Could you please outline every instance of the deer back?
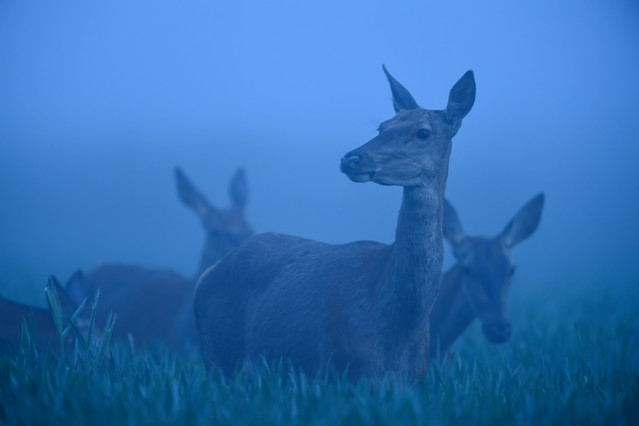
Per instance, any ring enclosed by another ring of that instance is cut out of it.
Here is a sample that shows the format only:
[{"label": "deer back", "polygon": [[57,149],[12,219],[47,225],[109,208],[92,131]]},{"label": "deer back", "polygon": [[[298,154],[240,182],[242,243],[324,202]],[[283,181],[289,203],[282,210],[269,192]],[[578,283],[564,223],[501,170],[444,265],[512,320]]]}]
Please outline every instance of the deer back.
[{"label": "deer back", "polygon": [[22,325],[24,321],[34,333],[30,338],[35,339],[35,344],[39,351],[47,349],[50,345],[57,346],[59,342],[51,314],[47,309],[15,302],[4,297],[0,297],[0,353],[9,354],[13,354],[17,352],[22,338]]},{"label": "deer back", "polygon": [[113,330],[114,338],[126,338],[130,334],[137,346],[145,346],[153,342],[166,344],[170,349],[181,351],[193,346],[197,339],[192,311],[193,281],[173,271],[158,269],[151,269],[133,265],[112,263],[102,265],[85,274],[78,270],[67,282],[67,291],[76,301],[86,297],[91,298],[99,288],[100,298],[97,308],[96,316],[100,322],[104,321],[111,312],[118,313],[117,321]]},{"label": "deer back", "polygon": [[[51,298],[47,298],[47,308],[16,302],[0,296],[0,353],[13,354],[17,352],[23,335],[22,328],[24,323],[28,326],[30,342],[34,344],[38,351],[45,351],[49,349],[57,350],[60,345],[60,337],[59,332],[55,325],[50,305]],[[61,326],[66,327],[80,304],[75,302],[58,283],[54,277],[50,277],[45,290],[48,292],[55,291],[55,299],[59,305],[61,317]],[[88,323],[89,311],[85,305],[84,309],[76,319],[76,329],[81,333],[81,337],[86,340],[88,333]],[[69,333],[65,343],[70,349],[76,336],[74,333]],[[100,337],[100,333],[96,331],[94,335],[96,339]]]}]

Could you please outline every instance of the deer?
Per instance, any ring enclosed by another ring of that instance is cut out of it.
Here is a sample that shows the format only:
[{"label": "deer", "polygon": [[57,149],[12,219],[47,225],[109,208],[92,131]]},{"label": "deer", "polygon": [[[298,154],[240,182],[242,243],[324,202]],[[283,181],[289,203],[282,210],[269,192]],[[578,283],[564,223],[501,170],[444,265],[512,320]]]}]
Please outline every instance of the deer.
[{"label": "deer", "polygon": [[248,194],[248,186],[244,171],[238,168],[228,185],[232,206],[225,210],[212,206],[179,167],[175,167],[174,173],[178,195],[182,202],[197,214],[206,232],[206,238],[196,276],[191,278],[168,269],[153,269],[131,264],[115,263],[102,264],[85,274],[81,271],[75,272],[69,279],[66,286],[67,291],[75,301],[91,296],[98,288],[102,292],[96,315],[99,320],[104,321],[111,311],[118,313],[118,322],[113,331],[113,337],[124,339],[130,334],[136,346],[147,346],[152,342],[162,342],[173,352],[182,353],[197,345],[197,334],[193,312],[193,294],[196,281],[202,271],[213,264],[228,251],[237,246],[253,232],[244,215]]},{"label": "deer", "polygon": [[268,364],[286,362],[301,373],[317,377],[321,375],[346,374],[353,380],[389,377],[413,380],[427,373],[429,357],[429,316],[440,286],[443,256],[442,227],[445,187],[453,138],[459,130],[462,120],[473,107],[476,92],[474,74],[469,70],[452,86],[445,110],[430,110],[419,107],[411,94],[382,66],[390,86],[395,116],[381,123],[377,136],[341,157],[340,169],[352,182],[371,182],[402,187],[403,192],[394,241],[391,245],[372,241],[358,241],[342,244],[330,244],[280,233],[264,233],[251,237],[204,272],[197,285],[194,306],[202,357],[207,370],[218,369],[228,377],[238,368],[250,369],[261,360]]},{"label": "deer", "polygon": [[445,199],[443,230],[444,237],[449,243],[457,262],[444,274],[440,292],[431,312],[431,338],[434,344],[430,348],[431,359],[444,356],[453,344],[477,317],[481,323],[483,336],[492,343],[505,343],[511,338],[511,326],[505,311],[511,281],[516,269],[510,258],[510,250],[533,234],[540,223],[545,197],[543,193],[539,193],[524,205],[520,209],[496,237],[467,236],[464,232],[456,210],[449,201]]},{"label": "deer", "polygon": [[76,271],[67,281],[66,290],[74,301],[92,296],[96,291],[100,290],[100,299],[96,311],[96,319],[103,323],[112,311],[118,315],[112,335],[115,339],[126,340],[130,334],[134,344],[139,347],[147,347],[152,343],[163,343],[172,351],[179,353],[186,352],[196,344],[195,324],[191,313],[193,284],[191,279],[169,269],[154,269],[141,266],[121,263],[105,263],[94,268],[85,274],[82,270]]},{"label": "deer", "polygon": [[[16,354],[23,338],[29,338],[39,352],[60,349],[60,333],[56,326],[52,312],[51,304],[52,298],[47,297],[47,308],[20,303],[0,296],[0,354]],[[70,297],[56,279],[52,276],[45,287],[45,291],[49,297],[51,292],[55,292],[59,304],[62,317],[62,325],[66,326],[70,322],[73,315],[79,307]],[[88,316],[85,309],[76,321],[77,326],[83,337],[87,337]],[[23,336],[23,323],[29,328],[29,336]],[[64,343],[70,346],[70,338]]]},{"label": "deer", "polygon": [[253,230],[245,216],[245,210],[248,198],[248,182],[244,170],[240,167],[234,173],[229,184],[228,193],[232,205],[227,209],[220,209],[210,204],[200,191],[196,188],[180,169],[175,168],[175,177],[179,196],[184,205],[190,208],[196,215],[205,231],[206,235],[200,261],[195,280],[209,267],[214,264],[227,253],[241,244],[253,234]]}]

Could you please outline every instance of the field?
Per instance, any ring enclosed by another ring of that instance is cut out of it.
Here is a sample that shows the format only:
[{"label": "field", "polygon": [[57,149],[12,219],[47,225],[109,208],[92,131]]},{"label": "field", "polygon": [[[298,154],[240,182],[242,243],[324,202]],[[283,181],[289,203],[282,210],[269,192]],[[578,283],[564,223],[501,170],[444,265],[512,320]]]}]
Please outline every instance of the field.
[{"label": "field", "polygon": [[259,366],[253,375],[240,373],[228,381],[215,372],[207,376],[196,352],[179,359],[161,348],[151,351],[135,351],[131,342],[109,342],[106,332],[101,347],[84,348],[80,342],[62,357],[59,350],[39,354],[29,345],[27,332],[18,355],[0,357],[0,424],[105,424],[207,424],[350,424],[531,424],[639,424],[639,290],[609,287],[573,293],[556,300],[548,298],[549,291],[535,295],[515,295],[509,310],[514,329],[512,341],[500,346],[491,345],[484,340],[478,327],[472,327],[454,347],[450,359],[442,364],[432,364],[428,376],[418,383],[404,384],[394,381],[352,383],[344,378],[330,382],[309,379],[294,372],[286,366]]}]

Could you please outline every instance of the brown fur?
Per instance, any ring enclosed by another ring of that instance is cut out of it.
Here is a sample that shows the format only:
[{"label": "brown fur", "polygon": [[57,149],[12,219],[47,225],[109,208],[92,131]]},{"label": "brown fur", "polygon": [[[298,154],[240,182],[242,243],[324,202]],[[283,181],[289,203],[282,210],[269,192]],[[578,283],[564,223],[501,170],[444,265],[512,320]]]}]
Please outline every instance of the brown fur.
[{"label": "brown fur", "polygon": [[[137,346],[147,346],[153,342],[165,344],[171,350],[181,352],[194,347],[197,343],[197,335],[193,310],[193,293],[197,277],[189,278],[170,270],[147,268],[130,264],[108,263],[100,266],[84,274],[79,271],[68,281],[67,289],[78,303],[85,298],[91,298],[99,288],[101,295],[97,310],[97,319],[103,322],[112,311],[119,314],[113,332],[115,338],[126,339],[130,334]],[[178,193],[182,202],[196,213],[206,232],[206,238],[197,275],[215,262],[227,252],[245,240],[252,232],[244,217],[244,208],[248,195],[248,188],[244,172],[239,168],[229,183],[229,194],[233,205],[228,210],[221,210],[211,205],[180,169],[175,168],[175,176]]]},{"label": "brown fur", "polygon": [[428,365],[429,317],[441,280],[443,203],[452,138],[474,103],[475,87],[473,74],[469,71],[451,88],[447,110],[438,111],[419,108],[408,91],[384,69],[392,90],[396,116],[380,125],[378,136],[343,156],[340,169],[353,181],[403,186],[403,196],[397,224],[395,242],[390,245],[369,241],[332,245],[293,236],[271,233],[257,235],[224,257],[201,277],[196,293],[195,310],[203,358],[207,368],[218,367],[230,375],[236,367],[254,362],[263,357],[273,364],[285,359],[305,373],[316,376],[330,369],[340,372],[347,370],[353,379],[361,377],[378,378],[387,374],[415,379],[425,373]]},{"label": "brown fur", "polygon": [[495,343],[502,343],[510,339],[511,329],[505,310],[510,284],[515,269],[510,260],[510,249],[531,235],[537,228],[540,220],[544,202],[543,193],[536,196],[523,206],[497,237],[492,238],[467,236],[463,231],[456,212],[452,205],[446,201],[444,212],[444,235],[451,245],[458,262],[444,274],[442,286],[430,317],[433,342],[430,352],[431,357],[445,354],[454,342],[477,317],[482,323],[482,329],[487,339]]}]

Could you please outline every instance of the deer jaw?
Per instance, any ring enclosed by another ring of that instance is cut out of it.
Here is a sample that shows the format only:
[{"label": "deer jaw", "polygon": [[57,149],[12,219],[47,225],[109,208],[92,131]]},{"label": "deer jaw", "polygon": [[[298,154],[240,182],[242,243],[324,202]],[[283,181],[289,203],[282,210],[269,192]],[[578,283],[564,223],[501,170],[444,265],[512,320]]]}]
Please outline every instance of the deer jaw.
[{"label": "deer jaw", "polygon": [[[436,301],[431,317],[431,326],[442,353],[446,352],[450,346],[477,317],[481,321],[483,333],[488,340],[494,343],[502,343],[509,340],[511,335],[511,326],[506,314],[505,309],[510,285],[515,269],[510,260],[510,249],[532,235],[539,225],[544,203],[544,194],[540,193],[527,202],[508,223],[499,235],[493,238],[466,236],[454,207],[445,199],[444,206],[443,234],[450,244],[457,262],[444,276],[441,292]],[[436,348],[431,348],[431,358],[437,355]]]},{"label": "deer jaw", "polygon": [[405,187],[427,185],[429,179],[440,176],[443,169],[447,167],[451,149],[451,135],[438,131],[444,119],[444,111],[431,111],[419,108],[411,111],[401,111],[393,118],[382,123],[379,128],[379,135],[360,147],[346,154],[341,160],[341,171],[355,182],[371,181],[383,185],[396,185]]},{"label": "deer jaw", "polygon": [[485,337],[492,343],[502,343],[508,341],[511,336],[511,325],[506,314],[506,305],[511,281],[515,268],[509,257],[509,251],[498,238],[469,237],[462,247],[454,251],[462,269],[461,278],[461,290],[474,316],[478,318],[482,325],[482,331]]},{"label": "deer jaw", "polygon": [[[451,89],[446,110],[427,110],[419,107],[409,91],[403,86],[383,67],[391,88],[396,116],[378,126],[379,135],[360,147],[346,154],[341,161],[341,171],[355,182],[363,182],[372,181],[382,185],[397,185],[405,187],[445,185],[451,148],[451,140],[460,128],[462,120],[472,107],[475,99],[475,84],[473,72],[468,70]],[[431,182],[435,178],[439,182]]]},{"label": "deer jaw", "polygon": [[214,264],[227,253],[241,244],[253,234],[253,230],[245,218],[242,210],[234,206],[226,210],[215,210],[207,211],[201,218],[201,222],[206,234],[204,246],[202,251],[198,276]]}]

